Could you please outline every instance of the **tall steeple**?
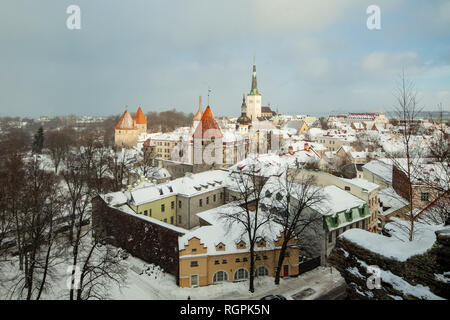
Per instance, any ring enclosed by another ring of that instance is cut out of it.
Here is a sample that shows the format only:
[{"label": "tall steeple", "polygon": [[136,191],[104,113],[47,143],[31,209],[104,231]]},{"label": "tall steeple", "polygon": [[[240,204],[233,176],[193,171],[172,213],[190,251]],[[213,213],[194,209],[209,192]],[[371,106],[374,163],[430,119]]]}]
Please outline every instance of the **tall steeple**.
[{"label": "tall steeple", "polygon": [[256,61],[254,56],[253,70],[252,77],[252,86],[251,88],[250,95],[254,95],[259,94],[257,86],[256,69]]},{"label": "tall steeple", "polygon": [[238,123],[237,127],[239,127],[239,125],[247,125],[251,124],[251,120],[247,115],[247,107],[245,99],[245,94],[243,94],[243,99],[241,107],[241,116],[237,119],[237,123]]}]

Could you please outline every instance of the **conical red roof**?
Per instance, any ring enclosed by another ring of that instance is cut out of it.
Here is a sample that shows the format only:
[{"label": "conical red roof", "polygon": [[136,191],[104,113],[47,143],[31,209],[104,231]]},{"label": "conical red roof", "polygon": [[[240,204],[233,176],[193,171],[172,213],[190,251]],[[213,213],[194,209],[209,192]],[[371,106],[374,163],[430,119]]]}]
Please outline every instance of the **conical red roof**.
[{"label": "conical red roof", "polygon": [[138,124],[147,124],[147,121],[145,116],[142,111],[141,107],[139,107],[134,117],[135,123]]},{"label": "conical red roof", "polygon": [[196,129],[193,135],[194,138],[208,139],[215,138],[222,138],[223,136],[221,131],[213,115],[210,107],[208,106],[203,113],[201,120]]},{"label": "conical red roof", "polygon": [[130,113],[129,113],[127,109],[122,115],[118,122],[116,126],[116,129],[134,129],[133,120],[133,119]]}]

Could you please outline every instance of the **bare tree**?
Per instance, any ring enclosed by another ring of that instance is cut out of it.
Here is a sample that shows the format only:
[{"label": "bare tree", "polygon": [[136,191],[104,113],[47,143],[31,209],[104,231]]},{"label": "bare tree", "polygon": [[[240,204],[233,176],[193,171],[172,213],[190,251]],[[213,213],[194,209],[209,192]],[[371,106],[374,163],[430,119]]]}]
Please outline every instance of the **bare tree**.
[{"label": "bare tree", "polygon": [[[281,177],[271,177],[265,185],[263,191],[265,195],[261,205],[274,212],[272,213],[273,220],[277,223],[282,226],[282,242],[276,270],[275,280],[275,284],[279,284],[280,280],[281,269],[285,258],[286,250],[291,246],[297,247],[296,239],[300,239],[303,233],[322,220],[322,216],[311,211],[311,207],[320,205],[325,197],[321,188],[316,185],[315,177],[300,168],[292,169],[285,168]],[[307,247],[308,243],[302,243],[299,245]]]},{"label": "bare tree", "polygon": [[418,114],[421,110],[418,106],[417,92],[414,83],[405,77],[404,70],[400,77],[396,97],[396,104],[394,108],[396,115],[399,120],[400,134],[400,139],[403,149],[401,152],[402,158],[398,159],[398,155],[391,152],[386,152],[387,157],[392,161],[394,166],[403,173],[407,180],[405,187],[407,190],[407,196],[409,203],[409,240],[412,241],[414,232],[414,223],[415,221],[413,212],[414,208],[413,199],[414,201],[413,186],[414,180],[420,173],[419,165],[424,155],[424,149],[415,144],[416,137],[417,121]]},{"label": "bare tree", "polygon": [[49,285],[47,280],[52,274],[58,256],[55,244],[56,235],[54,231],[55,224],[61,213],[61,202],[56,191],[56,179],[55,175],[42,169],[40,161],[38,157],[34,157],[25,165],[25,183],[23,187],[20,191],[21,200],[16,220],[17,240],[19,245],[19,250],[23,258],[23,267],[13,281],[10,291],[12,296],[24,297],[28,300],[35,299],[39,299]]},{"label": "bare tree", "polygon": [[[92,210],[91,203],[92,198],[97,195],[97,186],[92,181],[97,178],[99,168],[105,165],[102,159],[97,152],[98,148],[90,144],[89,140],[86,145],[81,145],[76,152],[70,152],[62,174],[66,189],[67,209],[69,213],[69,244],[71,248],[71,261],[72,265],[71,282],[69,300],[77,300],[106,297],[109,285],[113,281],[120,284],[124,276],[123,269],[115,257],[117,249],[100,250],[102,239],[92,237],[92,228],[90,223]],[[79,283],[77,283],[78,270],[80,271]]]},{"label": "bare tree", "polygon": [[270,211],[264,210],[260,207],[260,202],[263,197],[262,191],[264,185],[264,181],[258,174],[259,171],[255,165],[248,165],[245,170],[237,170],[231,173],[231,182],[238,198],[235,210],[221,214],[221,218],[228,224],[229,228],[238,226],[242,227],[249,243],[250,264],[249,285],[249,291],[254,293],[255,261],[255,245],[263,236],[262,231],[263,227],[271,221],[271,216]]},{"label": "bare tree", "polygon": [[75,140],[75,131],[66,127],[65,129],[59,131],[55,130],[46,132],[45,145],[44,145],[51,157],[54,167],[56,173],[58,173],[58,169],[60,164],[65,158],[70,148],[74,144]]}]

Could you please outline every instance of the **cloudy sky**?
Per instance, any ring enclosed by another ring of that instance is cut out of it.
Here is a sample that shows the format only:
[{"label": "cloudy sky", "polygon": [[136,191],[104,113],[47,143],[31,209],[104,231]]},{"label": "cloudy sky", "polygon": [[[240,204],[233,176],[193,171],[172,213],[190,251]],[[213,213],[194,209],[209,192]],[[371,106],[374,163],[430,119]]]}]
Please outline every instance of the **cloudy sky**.
[{"label": "cloudy sky", "polygon": [[[450,111],[450,1],[380,0],[310,0],[159,0],[6,0],[1,2],[0,39],[0,115],[27,116],[82,114],[89,115],[109,115],[122,113],[126,105],[134,112],[140,104],[146,112],[173,109],[195,113],[199,94],[205,101],[209,86],[212,90],[210,103],[216,116],[239,114],[242,95],[250,90],[253,57],[256,56],[258,83],[264,105],[277,106],[281,113],[318,115],[328,113],[392,109],[398,76],[403,67],[408,77],[414,81],[425,110],[436,110],[440,101]],[[68,30],[66,9],[71,3],[81,7],[81,30]],[[371,3],[381,7],[381,30],[368,30],[366,9]]]}]

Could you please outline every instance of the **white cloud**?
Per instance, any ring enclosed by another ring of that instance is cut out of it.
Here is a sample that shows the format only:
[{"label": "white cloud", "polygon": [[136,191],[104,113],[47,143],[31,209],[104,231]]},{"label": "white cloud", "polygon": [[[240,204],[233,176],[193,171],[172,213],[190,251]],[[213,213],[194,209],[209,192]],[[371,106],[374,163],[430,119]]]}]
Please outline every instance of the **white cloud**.
[{"label": "white cloud", "polygon": [[421,70],[424,64],[416,52],[408,51],[406,52],[374,52],[365,57],[362,62],[362,67],[365,72],[370,73],[376,77],[383,77],[381,78],[396,76],[404,69],[408,74],[415,73]]}]

